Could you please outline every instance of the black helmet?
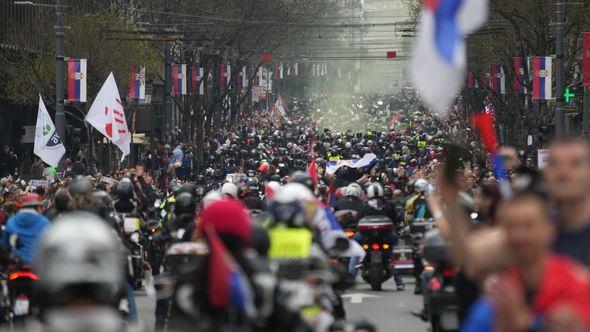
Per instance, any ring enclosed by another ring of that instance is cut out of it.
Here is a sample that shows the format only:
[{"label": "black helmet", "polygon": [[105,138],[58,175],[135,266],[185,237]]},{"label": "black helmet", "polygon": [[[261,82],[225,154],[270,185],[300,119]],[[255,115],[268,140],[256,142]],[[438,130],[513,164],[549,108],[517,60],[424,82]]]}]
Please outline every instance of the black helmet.
[{"label": "black helmet", "polygon": [[187,192],[183,192],[177,195],[176,199],[174,211],[177,216],[184,213],[194,214],[196,209],[196,201],[195,196]]},{"label": "black helmet", "polygon": [[91,192],[93,190],[93,186],[91,181],[87,178],[83,176],[77,176],[73,181],[69,189],[70,194],[73,196],[79,196],[84,195]]},{"label": "black helmet", "polygon": [[294,183],[298,183],[302,184],[308,188],[313,191],[314,189],[314,182],[310,175],[306,172],[302,171],[296,171],[291,175],[290,180],[290,182]]},{"label": "black helmet", "polygon": [[127,178],[123,178],[119,183],[117,186],[116,191],[117,194],[119,199],[131,199],[133,196],[133,185],[130,179]]},{"label": "black helmet", "polygon": [[180,194],[185,192],[190,194],[194,197],[198,196],[197,195],[197,187],[192,183],[186,183],[182,185],[181,185],[176,194]]}]

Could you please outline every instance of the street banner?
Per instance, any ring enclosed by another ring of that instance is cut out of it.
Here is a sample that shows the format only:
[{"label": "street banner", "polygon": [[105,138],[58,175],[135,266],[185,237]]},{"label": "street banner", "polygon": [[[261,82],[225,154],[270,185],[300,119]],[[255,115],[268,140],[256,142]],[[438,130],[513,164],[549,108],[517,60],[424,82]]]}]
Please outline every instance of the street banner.
[{"label": "street banner", "polygon": [[274,80],[278,80],[279,71],[278,67],[279,65],[276,61],[274,64],[274,69],[273,76]]},{"label": "street banner", "polygon": [[227,87],[231,79],[231,65],[227,64],[222,64],[220,67],[220,88],[223,90]]},{"label": "street banner", "polygon": [[291,63],[288,63],[284,66],[286,66],[286,76],[290,76],[292,75],[291,72]]},{"label": "street banner", "polygon": [[416,40],[410,65],[410,76],[415,86],[420,92],[422,101],[439,115],[446,115],[457,94],[463,85],[465,77],[466,55],[465,37],[476,30],[486,21],[488,12],[488,0],[440,0],[436,1],[425,1],[420,22],[418,28],[418,36]]},{"label": "street banner", "polygon": [[466,87],[469,89],[473,89],[478,88],[478,84],[476,78],[475,80],[475,76],[472,71],[467,71],[466,83]]},{"label": "street banner", "polygon": [[279,79],[283,79],[284,77],[284,67],[283,63],[281,63],[279,64],[278,73],[279,74],[278,77]]},{"label": "street banner", "polygon": [[187,68],[186,64],[173,64],[172,70],[173,84],[173,95],[187,95]]},{"label": "street banner", "polygon": [[121,161],[130,153],[130,137],[123,107],[113,73],[111,72],[96,97],[85,119],[90,124],[103,135],[107,138],[122,151],[122,157]]},{"label": "street banner", "polygon": [[524,84],[525,84],[526,79],[524,69],[524,62],[522,57],[515,57],[514,60],[514,65],[515,73],[513,82],[515,91],[522,95],[527,93],[526,88]]},{"label": "street banner", "polygon": [[61,139],[58,134],[55,126],[46,108],[41,96],[39,94],[39,104],[35,130],[34,153],[46,163],[52,167],[57,167],[59,162],[65,153],[65,148]]},{"label": "street banner", "polygon": [[245,65],[240,72],[238,78],[238,88],[243,89],[247,88],[248,86],[248,82],[246,69]]},{"label": "street banner", "polygon": [[190,68],[191,78],[191,82],[190,86],[191,94],[196,94],[203,95],[204,93],[204,87],[205,85],[201,83],[203,76],[204,78],[204,69],[199,66],[199,64],[197,64],[197,65]]},{"label": "street banner", "polygon": [[297,62],[292,64],[293,68],[292,69],[292,75],[297,76],[299,75],[299,67]]},{"label": "street banner", "polygon": [[583,35],[583,75],[584,87],[590,87],[590,32],[584,32]]},{"label": "street banner", "polygon": [[69,59],[68,64],[68,102],[87,102],[86,98],[87,76],[87,59]]},{"label": "street banner", "polygon": [[141,66],[137,67],[132,66],[130,72],[129,91],[128,98],[134,100],[145,100],[145,67]]},{"label": "street banner", "polygon": [[533,100],[547,100],[553,98],[552,93],[552,57],[540,57],[538,56],[533,58]]},{"label": "street banner", "polygon": [[503,68],[501,64],[497,63],[494,63],[490,65],[491,78],[491,87],[494,92],[499,95],[507,93],[505,91],[505,76]]}]

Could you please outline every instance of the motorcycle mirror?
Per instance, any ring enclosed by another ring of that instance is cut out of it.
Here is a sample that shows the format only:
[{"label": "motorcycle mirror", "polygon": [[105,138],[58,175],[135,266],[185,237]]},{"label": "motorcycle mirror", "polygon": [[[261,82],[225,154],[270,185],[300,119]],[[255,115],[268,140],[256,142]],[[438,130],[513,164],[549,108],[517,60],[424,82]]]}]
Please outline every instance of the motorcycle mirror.
[{"label": "motorcycle mirror", "polygon": [[176,233],[177,237],[177,239],[181,239],[183,238],[185,233],[186,233],[186,230],[183,228],[179,229],[178,229]]}]

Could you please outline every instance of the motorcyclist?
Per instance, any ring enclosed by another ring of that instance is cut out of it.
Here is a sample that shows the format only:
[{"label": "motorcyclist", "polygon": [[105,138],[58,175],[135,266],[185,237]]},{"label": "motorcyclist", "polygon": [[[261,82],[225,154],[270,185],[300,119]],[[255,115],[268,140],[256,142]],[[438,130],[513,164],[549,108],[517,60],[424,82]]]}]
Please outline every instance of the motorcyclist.
[{"label": "motorcyclist", "polygon": [[128,178],[123,178],[118,184],[116,188],[117,198],[118,198],[114,205],[115,209],[118,213],[134,213],[136,209],[136,205],[133,199],[133,185],[132,181]]},{"label": "motorcyclist", "polygon": [[37,252],[37,272],[40,278],[39,289],[40,294],[39,298],[41,309],[39,320],[31,320],[26,323],[23,331],[55,332],[59,331],[72,332],[90,332],[97,331],[112,332],[141,331],[139,327],[130,325],[121,318],[116,306],[124,281],[124,257],[121,250],[122,245],[105,222],[95,215],[83,212],[75,212],[64,215],[41,236]]},{"label": "motorcyclist", "polygon": [[13,216],[9,218],[3,232],[0,242],[5,247],[15,256],[21,259],[24,264],[33,264],[33,251],[42,232],[50,225],[50,221],[42,214],[43,208],[43,203],[41,197],[37,194],[32,193],[24,196],[22,202],[22,208]]},{"label": "motorcyclist", "polygon": [[405,222],[410,223],[417,219],[421,219],[421,220],[430,218],[431,214],[427,206],[426,195],[429,185],[427,181],[423,179],[419,179],[414,182],[414,194],[407,200],[406,205]]},{"label": "motorcyclist", "polygon": [[358,217],[364,207],[364,204],[362,200],[363,189],[358,183],[354,182],[348,185],[344,190],[344,197],[337,200],[334,206],[334,214],[344,228],[355,228],[358,221]]}]

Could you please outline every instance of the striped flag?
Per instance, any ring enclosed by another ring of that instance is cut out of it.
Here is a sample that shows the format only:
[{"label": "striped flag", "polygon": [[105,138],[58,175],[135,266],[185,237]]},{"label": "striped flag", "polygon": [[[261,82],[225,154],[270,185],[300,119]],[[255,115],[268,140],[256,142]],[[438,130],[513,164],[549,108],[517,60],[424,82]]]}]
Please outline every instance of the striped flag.
[{"label": "striped flag", "polygon": [[231,65],[227,64],[222,64],[220,67],[220,87],[223,91],[228,85],[231,79]]},{"label": "striped flag", "polygon": [[476,78],[475,80],[475,76],[472,71],[468,71],[467,73],[466,84],[466,88],[471,89],[473,89],[478,88],[478,84]]},{"label": "striped flag", "polygon": [[524,69],[524,62],[522,57],[515,57],[514,59],[514,63],[515,73],[513,82],[514,84],[514,89],[520,94],[526,94],[526,88],[524,84],[526,79]]},{"label": "striped flag", "polygon": [[238,88],[240,88],[244,89],[248,87],[248,83],[246,67],[244,66],[240,72],[238,78]]},{"label": "striped flag", "polygon": [[539,56],[533,58],[533,100],[545,100],[553,98],[552,93],[552,57],[537,57]]},{"label": "striped flag", "polygon": [[186,64],[173,64],[172,72],[173,80],[173,95],[187,95],[187,68]]},{"label": "striped flag", "polygon": [[201,84],[202,79],[204,76],[204,69],[199,66],[199,64],[197,64],[197,65],[190,68],[191,78],[191,94],[196,94],[203,95],[204,93],[204,84]]},{"label": "striped flag", "polygon": [[145,100],[145,67],[142,66],[136,67],[131,66],[130,75],[129,91],[128,98],[135,100]]},{"label": "striped flag", "polygon": [[497,94],[504,94],[506,93],[505,88],[505,77],[503,68],[501,64],[497,63],[492,63],[491,66],[490,70],[491,74],[491,89]]},{"label": "striped flag", "polygon": [[86,78],[87,68],[87,59],[70,59],[68,62],[68,101],[73,102],[86,102],[86,90],[87,82]]},{"label": "striped flag", "polygon": [[293,66],[292,73],[292,75],[297,76],[299,75],[299,68],[298,63],[295,63],[291,66]]},{"label": "striped flag", "polygon": [[283,79],[284,77],[284,67],[283,63],[281,63],[279,64],[278,73],[278,77],[279,79]]}]

